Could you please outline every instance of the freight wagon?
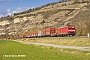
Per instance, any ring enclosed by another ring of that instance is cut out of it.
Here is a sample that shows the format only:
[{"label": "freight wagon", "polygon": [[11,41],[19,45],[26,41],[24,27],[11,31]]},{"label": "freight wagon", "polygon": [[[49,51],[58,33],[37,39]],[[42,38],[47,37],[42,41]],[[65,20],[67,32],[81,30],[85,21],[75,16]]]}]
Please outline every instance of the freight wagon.
[{"label": "freight wagon", "polygon": [[57,29],[53,28],[49,28],[39,31],[38,32],[38,37],[46,37],[55,35],[55,30]]}]

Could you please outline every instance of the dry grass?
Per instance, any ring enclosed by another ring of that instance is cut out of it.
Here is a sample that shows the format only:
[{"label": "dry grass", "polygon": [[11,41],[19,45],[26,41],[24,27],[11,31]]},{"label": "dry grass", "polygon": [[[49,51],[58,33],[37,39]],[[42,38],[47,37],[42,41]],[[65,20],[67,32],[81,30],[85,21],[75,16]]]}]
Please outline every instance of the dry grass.
[{"label": "dry grass", "polygon": [[47,38],[34,38],[24,39],[24,41],[33,42],[46,43],[51,44],[64,45],[77,46],[90,46],[90,38],[83,38],[69,37],[51,37],[53,38],[49,37],[45,37]]},{"label": "dry grass", "polygon": [[76,4],[65,6],[59,7],[62,8],[80,8],[86,5],[86,3],[82,3],[80,4]]}]

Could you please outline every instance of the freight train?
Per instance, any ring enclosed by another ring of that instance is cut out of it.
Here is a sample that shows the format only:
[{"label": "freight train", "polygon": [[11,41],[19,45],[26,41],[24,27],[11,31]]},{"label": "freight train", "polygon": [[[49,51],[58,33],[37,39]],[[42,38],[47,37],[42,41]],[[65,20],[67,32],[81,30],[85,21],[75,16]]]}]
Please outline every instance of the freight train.
[{"label": "freight train", "polygon": [[65,37],[63,36],[75,36],[76,32],[76,31],[75,27],[71,26],[64,26],[60,27],[58,29],[54,28],[50,28],[44,29],[40,31],[33,32],[28,34],[19,36],[19,38],[29,38],[42,37],[50,37],[61,36]]}]

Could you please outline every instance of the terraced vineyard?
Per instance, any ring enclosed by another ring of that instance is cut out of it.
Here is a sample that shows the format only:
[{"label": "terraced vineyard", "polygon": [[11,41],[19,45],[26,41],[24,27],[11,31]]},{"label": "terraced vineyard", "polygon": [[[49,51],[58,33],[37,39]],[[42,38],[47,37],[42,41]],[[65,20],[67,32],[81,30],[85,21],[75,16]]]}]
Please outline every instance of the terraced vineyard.
[{"label": "terraced vineyard", "polygon": [[[80,51],[65,49],[61,49],[50,47],[37,46],[33,45],[29,45],[25,44],[26,45],[17,42],[9,41],[0,41],[0,60],[89,60],[90,58],[90,53],[89,55],[90,52],[84,51]],[[13,55],[15,56],[12,56]],[[21,56],[22,55],[24,56]]]}]

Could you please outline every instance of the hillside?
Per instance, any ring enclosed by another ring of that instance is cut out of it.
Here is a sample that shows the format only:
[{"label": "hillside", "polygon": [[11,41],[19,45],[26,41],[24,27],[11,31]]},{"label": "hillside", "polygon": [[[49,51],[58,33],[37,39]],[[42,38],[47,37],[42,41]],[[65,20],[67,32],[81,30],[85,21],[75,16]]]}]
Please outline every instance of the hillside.
[{"label": "hillside", "polygon": [[55,4],[55,2],[44,5],[43,6],[31,9],[28,10],[20,13],[14,14],[13,16],[9,16],[2,18],[0,18],[0,33],[1,37],[4,37],[8,35],[9,36],[23,34],[29,33],[35,31],[36,31],[50,27],[54,27],[57,28],[61,26],[62,25],[71,25],[75,26],[77,30],[77,34],[75,34],[79,36],[81,35],[85,35],[90,32],[89,24],[90,20],[90,16],[89,18],[90,14],[89,15],[90,11],[90,6],[89,2],[87,5],[87,2],[75,3],[75,1],[70,1],[66,2],[56,2]]},{"label": "hillside", "polygon": [[[77,35],[87,35],[85,34],[90,33],[90,4],[87,4],[89,5],[82,7],[85,8],[78,13],[80,14],[77,14],[74,18],[70,19],[72,21],[69,23],[73,25],[76,26],[77,30]],[[86,9],[86,10],[85,11],[85,9]]]}]

